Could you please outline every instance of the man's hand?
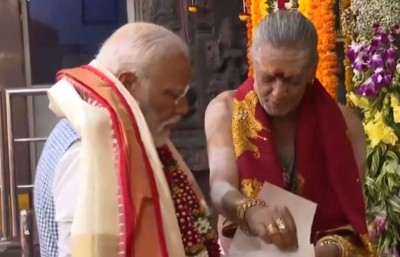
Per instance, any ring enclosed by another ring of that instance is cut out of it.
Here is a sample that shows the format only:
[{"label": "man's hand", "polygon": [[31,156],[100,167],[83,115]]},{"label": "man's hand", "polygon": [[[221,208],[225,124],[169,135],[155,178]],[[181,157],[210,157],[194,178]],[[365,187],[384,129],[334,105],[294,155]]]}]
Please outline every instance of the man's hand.
[{"label": "man's hand", "polygon": [[286,207],[253,206],[246,211],[245,217],[250,234],[260,237],[267,243],[273,244],[283,251],[293,251],[298,249],[298,243],[296,226],[292,215]]},{"label": "man's hand", "polygon": [[315,257],[339,257],[340,252],[339,248],[335,245],[334,244],[330,244],[328,245],[317,245],[315,248]]}]

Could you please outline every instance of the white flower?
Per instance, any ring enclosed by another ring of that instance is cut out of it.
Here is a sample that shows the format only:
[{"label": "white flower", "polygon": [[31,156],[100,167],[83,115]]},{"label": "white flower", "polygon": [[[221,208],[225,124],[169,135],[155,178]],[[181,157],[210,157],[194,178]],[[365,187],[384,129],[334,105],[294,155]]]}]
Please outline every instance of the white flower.
[{"label": "white flower", "polygon": [[198,218],[196,222],[196,226],[198,230],[201,234],[206,234],[210,228],[210,225],[207,219],[202,217],[200,218]]},{"label": "white flower", "polygon": [[400,74],[400,63],[396,65],[396,71],[399,75]]},{"label": "white flower", "polygon": [[202,251],[198,254],[193,256],[187,256],[190,257],[208,257],[208,253],[206,249]]}]

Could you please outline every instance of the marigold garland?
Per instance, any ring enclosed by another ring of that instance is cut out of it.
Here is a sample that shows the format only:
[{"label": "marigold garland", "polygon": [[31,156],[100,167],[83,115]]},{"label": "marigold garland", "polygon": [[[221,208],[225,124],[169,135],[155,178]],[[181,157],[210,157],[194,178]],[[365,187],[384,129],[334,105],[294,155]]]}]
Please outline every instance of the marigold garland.
[{"label": "marigold garland", "polygon": [[[253,76],[253,69],[251,59],[251,53],[252,33],[253,30],[252,25],[252,19],[251,12],[246,22],[247,36],[247,51],[248,69],[248,76],[251,77]],[[248,13],[250,9],[251,11],[251,0],[246,0],[245,3],[245,8]]]},{"label": "marigold garland", "polygon": [[259,23],[268,13],[269,6],[268,4],[268,0],[246,0],[246,10],[250,10],[250,17],[247,21],[246,25],[247,29],[247,54],[249,67],[248,72],[248,76],[251,77],[253,76],[253,67],[251,61],[251,52],[252,38],[254,34],[255,30]]},{"label": "marigold garland", "polygon": [[[346,92],[352,92],[353,88],[353,83],[352,79],[354,75],[353,70],[347,58],[344,58],[343,62],[345,74],[345,84]],[[349,8],[351,3],[350,0],[341,0],[340,11],[340,12],[341,17],[348,7]],[[351,39],[347,34],[342,31],[342,35],[340,35],[344,37],[344,50],[346,54],[348,48],[351,43]],[[342,17],[339,18],[341,18],[342,21]]]},{"label": "marigold garland", "polygon": [[337,71],[337,67],[336,42],[335,19],[334,8],[335,0],[320,0],[318,1],[312,1],[310,7],[308,15],[310,20],[312,21],[319,35],[318,49],[319,55],[319,63],[316,76],[320,81],[330,95],[336,100],[338,82]]},{"label": "marigold garland", "polygon": [[299,6],[298,10],[306,17],[309,17],[309,14],[311,6],[312,0],[299,0],[298,2]]},{"label": "marigold garland", "polygon": [[259,8],[260,4],[260,0],[252,0],[251,3],[250,13],[252,18],[252,34],[254,35],[256,29],[261,19],[260,14],[260,10]]},{"label": "marigold garland", "polygon": [[[317,77],[324,86],[330,95],[336,99],[338,82],[337,71],[336,41],[335,20],[334,8],[335,0],[322,0],[318,1],[306,0],[299,0],[299,11],[301,12],[313,22],[317,30],[319,37],[318,49],[319,53],[319,63],[317,71]],[[247,54],[249,66],[248,76],[253,76],[253,69],[251,61],[251,43],[254,32],[258,24],[268,13],[269,5],[267,0],[246,0],[246,9],[250,11],[250,17],[246,24],[247,30],[247,37],[248,41],[247,46]]]},{"label": "marigold garland", "polygon": [[261,0],[259,4],[259,11],[261,19],[267,15],[268,13],[269,7],[268,0]]}]

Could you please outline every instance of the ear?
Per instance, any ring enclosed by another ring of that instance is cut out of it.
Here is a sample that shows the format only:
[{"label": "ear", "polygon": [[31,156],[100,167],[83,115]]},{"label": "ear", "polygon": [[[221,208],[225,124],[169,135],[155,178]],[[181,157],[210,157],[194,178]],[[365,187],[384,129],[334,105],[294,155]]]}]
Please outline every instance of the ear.
[{"label": "ear", "polygon": [[118,79],[125,87],[130,93],[133,93],[138,83],[138,78],[135,73],[131,72],[122,72],[124,73],[120,73],[117,77]]}]

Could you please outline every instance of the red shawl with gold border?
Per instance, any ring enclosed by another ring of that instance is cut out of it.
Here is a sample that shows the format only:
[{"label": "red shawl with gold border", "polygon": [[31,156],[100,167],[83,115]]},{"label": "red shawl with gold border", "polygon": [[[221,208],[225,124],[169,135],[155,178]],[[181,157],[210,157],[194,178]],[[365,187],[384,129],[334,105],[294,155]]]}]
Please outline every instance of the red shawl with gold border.
[{"label": "red shawl with gold border", "polygon": [[[360,235],[369,246],[363,194],[357,166],[350,141],[347,135],[347,127],[343,116],[336,102],[332,99],[316,79],[314,84],[307,89],[304,97],[298,108],[295,141],[296,174],[298,185],[298,194],[318,204],[312,230],[313,240],[326,231],[350,225],[355,232]],[[239,171],[241,190],[246,196],[253,196],[257,195],[263,183],[267,181],[280,187],[285,188],[283,172],[277,156],[274,142],[270,128],[270,118],[260,104],[253,87],[254,80],[250,78],[239,87],[235,95],[234,101],[232,127],[232,134],[235,154]]]}]

